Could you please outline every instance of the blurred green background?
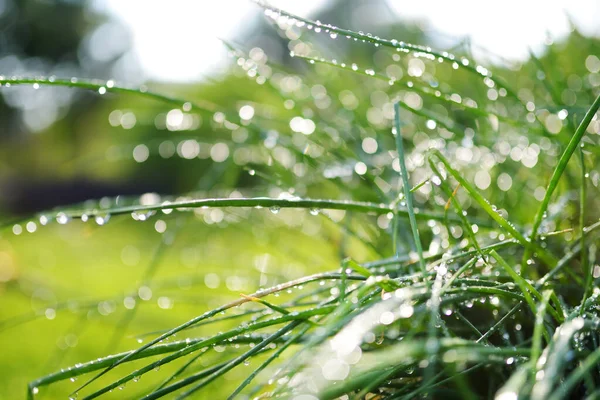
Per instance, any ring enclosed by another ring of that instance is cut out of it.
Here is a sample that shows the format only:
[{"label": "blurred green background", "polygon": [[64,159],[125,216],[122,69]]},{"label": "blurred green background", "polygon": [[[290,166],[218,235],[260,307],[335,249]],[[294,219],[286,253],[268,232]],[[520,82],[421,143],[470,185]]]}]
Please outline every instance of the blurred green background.
[{"label": "blurred green background", "polygon": [[[258,9],[221,47],[230,52],[228,61],[209,71],[201,81],[141,81],[143,67],[132,58],[133,40],[128,25],[88,4],[68,1],[1,0],[0,5],[0,76],[45,76],[112,79],[119,85],[144,85],[148,90],[200,104],[189,110],[128,94],[98,93],[71,88],[2,85],[0,96],[0,399],[23,398],[27,382],[61,368],[138,346],[140,334],[167,329],[246,293],[310,273],[336,269],[344,256],[366,261],[392,256],[389,218],[336,212],[315,214],[302,210],[198,209],[194,211],[160,213],[143,222],[116,215],[103,227],[92,222],[40,223],[40,217],[53,217],[65,206],[86,202],[82,207],[103,208],[140,202],[146,204],[181,198],[261,196],[347,199],[389,203],[397,186],[397,172],[392,164],[391,99],[398,95],[413,110],[403,109],[404,132],[414,154],[409,159],[413,185],[431,177],[419,152],[431,146],[449,149],[472,182],[516,221],[530,224],[532,206],[536,208],[550,172],[534,173],[535,165],[555,165],[558,147],[572,134],[561,110],[582,117],[600,83],[600,41],[572,28],[568,36],[548,39],[535,60],[503,61],[503,54],[489,56],[486,65],[518,91],[514,99],[452,66],[297,28],[282,29]],[[471,58],[484,54],[467,39],[447,37],[423,22],[400,19],[387,2],[323,2],[312,17],[334,25],[447,50]],[[332,66],[289,57],[289,51],[374,70],[385,78],[378,80]],[[416,193],[418,206],[443,213],[445,201],[428,184]],[[227,375],[232,385],[213,384],[211,398],[222,398],[249,372],[239,368]],[[64,382],[41,388],[39,398],[63,398],[79,383]],[[437,252],[463,241],[462,232],[449,228],[444,242],[428,241],[428,252]],[[111,396],[115,398],[135,398],[154,384],[145,377]],[[590,169],[590,199],[596,196],[600,172]],[[203,337],[221,329],[210,325],[193,331]],[[201,361],[205,367],[220,358],[220,348]],[[468,111],[474,104],[505,119]],[[589,153],[597,153],[597,136],[588,135]],[[549,219],[545,230],[559,230],[562,222]],[[598,135],[600,127],[596,120],[587,131]],[[167,377],[175,366],[154,372]],[[588,219],[597,220],[599,211],[590,209]],[[411,252],[409,241],[402,241],[402,252]],[[183,38],[191,47],[200,38]]]}]

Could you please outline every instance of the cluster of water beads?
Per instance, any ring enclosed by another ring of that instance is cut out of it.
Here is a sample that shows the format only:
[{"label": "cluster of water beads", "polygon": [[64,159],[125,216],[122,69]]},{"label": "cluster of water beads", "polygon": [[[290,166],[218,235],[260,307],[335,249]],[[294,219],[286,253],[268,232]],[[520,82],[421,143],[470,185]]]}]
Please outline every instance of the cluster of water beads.
[{"label": "cluster of water beads", "polygon": [[[456,70],[460,66],[467,68],[484,77],[483,82],[489,88],[488,93],[488,100],[494,101],[501,97],[508,96],[508,89],[498,83],[487,68],[481,65],[472,66],[472,62],[465,58],[458,59],[452,54],[445,52],[440,53],[432,51],[430,47],[417,46],[393,40],[387,41],[375,36],[369,34],[348,32],[347,38],[353,37],[357,40],[356,34],[364,41],[369,41],[377,45],[382,44],[394,47],[398,50],[405,51],[414,50],[414,57],[424,57],[433,60],[437,59],[439,62],[448,61],[452,61],[452,65]],[[279,23],[286,22],[292,25],[301,27],[306,25],[310,29],[312,29],[312,24],[307,25],[307,21],[280,10],[270,8],[266,5],[262,4],[265,9],[265,14]],[[337,37],[337,32],[343,31],[336,27],[322,24],[318,20],[315,24],[317,33],[324,29],[326,33],[334,32],[333,38]],[[455,94],[445,96],[445,100],[461,102],[461,97]],[[477,108],[477,103],[469,99],[465,99],[464,106]],[[376,75],[372,69],[367,69],[364,74],[371,75]],[[440,90],[435,90],[434,94],[439,97],[441,96]],[[356,71],[358,68],[354,63],[351,68]],[[347,64],[343,63],[339,65],[344,68]],[[338,65],[335,60],[329,63]],[[394,79],[392,78],[389,83],[394,84]],[[529,121],[531,124],[537,120],[534,119]],[[310,59],[310,63],[314,63],[315,59]],[[319,61],[328,62],[322,59]]]},{"label": "cluster of water beads", "polygon": [[4,76],[0,75],[0,86],[9,87],[19,85],[30,84],[34,90],[38,90],[42,85],[59,86],[71,86],[81,88],[94,90],[103,95],[110,91],[130,91],[142,93],[148,93],[148,88],[145,84],[137,87],[129,87],[116,84],[114,79],[103,80],[97,79],[82,79],[77,77],[65,78],[60,78],[55,75],[29,77],[31,76]]},{"label": "cluster of water beads", "polygon": [[[445,94],[447,101],[460,102],[464,102],[464,105],[468,107],[477,107],[477,103],[469,99],[462,99],[460,95],[454,94]],[[438,86],[437,82],[431,80],[430,84],[433,89]],[[485,83],[489,86],[493,86],[493,82],[488,79]],[[437,90],[433,93],[438,97],[443,94]],[[374,74],[373,70],[370,69],[366,71],[369,74]],[[430,122],[433,124],[438,124],[434,119]],[[354,69],[358,69],[357,65],[353,65]],[[412,82],[408,82],[408,86],[412,86]],[[254,170],[250,170],[249,174],[253,174]],[[335,60],[331,63],[338,63]],[[360,171],[364,171],[361,168]]]},{"label": "cluster of water beads", "polygon": [[473,63],[467,58],[458,58],[451,53],[434,51],[431,47],[415,45],[394,39],[388,40],[376,36],[369,33],[348,31],[329,24],[323,24],[319,21],[309,21],[291,14],[279,9],[270,8],[265,4],[260,4],[265,8],[264,12],[266,16],[279,23],[280,26],[286,24],[290,26],[305,27],[310,30],[314,29],[316,33],[324,32],[334,39],[341,35],[347,38],[356,41],[368,42],[377,46],[382,45],[394,48],[400,52],[413,52],[413,56],[425,58],[432,60],[437,60],[441,62],[446,61],[452,62],[452,66],[456,69],[460,66],[470,69],[482,76],[492,79],[492,75],[488,69],[481,65],[472,66]]}]

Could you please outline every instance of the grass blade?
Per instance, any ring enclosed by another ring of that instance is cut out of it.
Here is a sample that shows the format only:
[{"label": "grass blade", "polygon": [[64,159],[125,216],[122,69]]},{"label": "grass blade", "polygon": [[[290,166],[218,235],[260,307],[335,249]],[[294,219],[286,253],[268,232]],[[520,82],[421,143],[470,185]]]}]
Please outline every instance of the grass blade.
[{"label": "grass blade", "polygon": [[[419,259],[419,264],[421,272],[425,278],[427,272],[423,254],[422,245],[417,224],[413,203],[412,194],[410,190],[411,187],[409,182],[408,173],[406,168],[405,157],[401,133],[399,103],[394,103],[395,123],[395,138],[398,154],[403,185],[404,195],[406,202],[408,215],[415,245]],[[430,282],[426,280],[428,286]]]},{"label": "grass blade", "polygon": [[530,237],[532,243],[537,237],[539,228],[549,205],[550,200],[567,165],[571,157],[577,148],[589,125],[600,107],[600,95],[598,95],[582,120],[561,156],[554,170],[549,183],[546,189],[544,197],[535,216]]}]

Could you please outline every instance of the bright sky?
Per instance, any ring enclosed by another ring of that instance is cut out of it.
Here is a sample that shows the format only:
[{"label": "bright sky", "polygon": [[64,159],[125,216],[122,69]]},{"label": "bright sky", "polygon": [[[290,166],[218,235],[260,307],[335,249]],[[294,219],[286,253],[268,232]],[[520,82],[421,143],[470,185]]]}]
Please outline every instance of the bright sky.
[{"label": "bright sky", "polygon": [[[187,81],[201,79],[204,74],[222,63],[227,54],[218,39],[228,37],[241,26],[260,16],[257,5],[248,0],[218,0],[214,1],[194,0],[95,0],[96,8],[106,10],[127,24],[133,33],[134,51],[149,79],[164,81]],[[475,0],[389,0],[389,4],[397,13],[399,19],[412,19],[416,18],[428,20],[435,31],[454,37],[471,36],[472,42],[508,59],[524,59],[529,48],[539,49],[549,33],[552,37],[559,37],[567,32],[569,27],[567,14],[584,33],[600,36],[600,0],[508,0],[483,2]],[[324,0],[271,0],[271,4],[302,16],[307,16],[321,4]]]}]

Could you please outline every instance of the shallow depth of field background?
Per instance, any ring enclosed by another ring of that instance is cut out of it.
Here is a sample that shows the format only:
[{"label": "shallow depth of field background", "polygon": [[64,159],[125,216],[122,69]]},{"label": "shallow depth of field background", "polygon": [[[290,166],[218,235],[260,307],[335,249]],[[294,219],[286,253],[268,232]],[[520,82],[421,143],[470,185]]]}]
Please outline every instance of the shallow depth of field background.
[{"label": "shallow depth of field background", "polygon": [[[145,334],[170,328],[243,294],[307,274],[337,268],[343,256],[365,261],[392,255],[387,218],[347,215],[342,211],[323,214],[306,210],[224,209],[160,212],[143,222],[124,215],[108,218],[105,224],[74,222],[41,224],[39,216],[55,214],[54,207],[92,200],[91,205],[111,206],[132,198],[146,204],[184,197],[292,196],[347,199],[380,202],[388,186],[369,171],[385,169],[387,151],[393,149],[392,136],[379,138],[389,131],[389,86],[289,57],[290,49],[299,53],[313,46],[329,59],[346,59],[393,76],[449,82],[457,93],[478,91],[492,101],[503,95],[478,88],[458,71],[409,59],[397,60],[379,48],[293,29],[283,33],[269,23],[257,5],[242,0],[153,2],[0,0],[0,76],[14,75],[95,78],[136,86],[145,85],[152,91],[200,102],[215,112],[183,112],[162,103],[125,94],[104,94],[60,87],[0,87],[0,400],[24,397],[27,382],[58,369],[118,351],[133,349],[146,339]],[[369,1],[279,2],[275,5],[329,23],[474,57],[518,87],[532,89],[520,95],[534,97],[541,77],[528,60],[529,49],[550,65],[560,66],[552,78],[563,83],[562,101],[583,113],[590,103],[575,94],[600,86],[600,3],[594,1],[548,2],[497,2],[492,10],[471,9],[468,1],[449,9],[437,2]],[[529,221],[542,196],[548,177],[534,172],[542,153],[557,154],[550,142],[504,141],[489,136],[480,145],[490,151],[472,150],[472,138],[450,137],[445,138],[460,150],[469,179],[517,220]],[[325,141],[320,140],[320,120],[349,117],[362,129],[351,146],[358,158],[331,157]],[[435,122],[406,115],[406,124],[413,127],[415,148],[426,139],[440,137]],[[248,372],[241,367],[226,375],[226,381],[211,388],[215,399],[227,395]],[[560,137],[564,123],[559,110],[551,110],[543,116],[547,129]],[[66,393],[79,382],[63,382],[41,389],[41,399]],[[148,376],[107,397],[136,398]],[[295,154],[276,144],[284,138],[305,150]],[[243,127],[254,121],[268,127],[258,136]],[[591,198],[596,194],[600,173],[591,169]],[[360,238],[342,240],[347,223]],[[124,312],[135,307],[135,315],[129,324],[122,324]],[[210,365],[224,349],[217,349],[200,363]],[[425,191],[416,197],[419,204],[436,201]],[[411,100],[416,109],[429,107],[419,95]],[[242,61],[219,39],[246,53]],[[200,327],[193,332],[199,337],[220,329]],[[436,252],[449,244],[437,243],[425,250]],[[174,366],[151,373],[167,376]],[[589,219],[598,218],[598,211],[591,208]],[[155,265],[155,273],[147,279],[148,267]],[[460,231],[448,240],[460,241]],[[598,134],[598,121],[589,129]]]}]

